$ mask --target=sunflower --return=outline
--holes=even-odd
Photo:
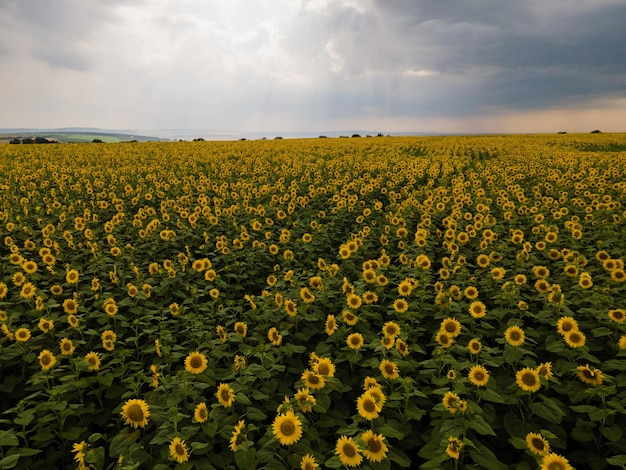
[[[410,279],[405,279],[399,284],[397,289],[399,294],[400,295],[405,297],[410,295],[413,289],[413,283]]]
[[[610,272],[610,276],[613,281],[621,283],[626,281],[626,272],[622,269],[616,269]]]
[[[543,457],[541,464],[540,470],[574,470],[574,468],[570,465],[568,460],[564,457],[554,453],[549,453]]]
[[[368,393],[370,397],[374,400],[378,408],[382,410],[387,398],[382,390],[379,385],[375,385],[364,390]]]
[[[485,316],[486,312],[486,307],[484,303],[480,301],[474,301],[470,304],[469,309],[469,311],[470,315],[474,318],[481,318]]]
[[[625,350],[626,348],[626,334],[624,335],[622,335],[618,341],[618,346],[620,350]]]
[[[540,293],[547,293],[550,291],[551,287],[550,283],[547,280],[543,279],[538,279],[534,284],[535,290]]]
[[[234,427],[233,432],[229,441],[229,448],[232,452],[236,452],[238,450],[242,448],[242,446],[239,442],[239,436],[241,435],[242,431],[245,426],[245,421],[240,419]]]
[[[125,424],[129,425],[135,428],[139,427],[143,428],[147,426],[150,413],[148,404],[143,399],[130,399],[122,406],[121,414]]]
[[[479,354],[482,348],[482,343],[477,339],[473,339],[469,341],[468,345],[468,349],[471,354],[475,355]]]
[[[80,323],[79,319],[75,315],[71,314],[67,316],[67,321],[69,325],[73,328],[77,328],[78,327]]]
[[[613,322],[618,323],[618,324],[623,322],[626,318],[626,311],[623,309],[613,309],[608,311],[608,316]]]
[[[384,441],[385,437],[381,434],[375,434],[371,429],[361,434],[360,438],[366,445],[361,451],[366,458],[371,462],[380,462],[386,458],[388,450],[389,450]]]
[[[280,346],[280,345],[282,341],[282,336],[278,331],[276,327],[271,327],[268,331],[268,332],[267,336],[270,342],[275,346]]]
[[[504,337],[507,343],[512,346],[517,347],[522,345],[525,341],[525,334],[522,328],[514,325],[506,329],[504,333]]]
[[[460,456],[460,452],[463,446],[463,442],[456,437],[450,436],[448,440],[448,444],[445,451],[447,455],[453,458],[458,460]]]
[[[20,292],[20,297],[24,298],[25,299],[30,299],[35,296],[36,290],[34,284],[30,282],[27,282],[23,284],[23,285]]]
[[[399,313],[403,313],[407,311],[409,306],[407,301],[403,298],[399,298],[394,301],[393,306],[395,312]]]
[[[79,274],[77,270],[73,269],[72,269],[66,272],[66,282],[69,284],[74,284],[78,283],[79,278]]]
[[[552,367],[552,363],[550,362],[544,362],[539,365],[536,369],[539,375],[539,376],[545,378],[546,380],[550,379],[553,375],[551,367]]]
[[[273,423],[272,428],[274,437],[283,445],[291,445],[299,441],[302,435],[302,426],[299,418],[294,413],[292,410],[288,410],[286,413],[277,415]]]
[[[490,263],[490,260],[488,256],[484,254],[480,254],[476,259],[476,263],[479,267],[484,268],[488,267]]]
[[[409,349],[407,343],[403,340],[399,338],[398,337],[395,341],[395,347],[398,352],[403,356],[406,357],[409,353]]]
[[[436,335],[435,339],[439,345],[440,345],[445,348],[450,348],[454,342],[453,338],[448,334],[444,331],[439,330]]]
[[[178,316],[180,313],[180,307],[178,303],[171,303],[168,308],[169,308],[169,311],[172,316]]]
[[[395,380],[395,379],[399,378],[399,372],[397,364],[393,362],[386,359],[383,359],[379,365],[379,369],[384,378],[391,380]]]
[[[464,289],[464,293],[465,297],[469,300],[475,300],[478,296],[478,289],[473,286],[469,286]]]
[[[319,359],[313,367],[314,371],[319,374],[326,377],[334,377],[336,367],[329,358],[324,357]]]
[[[362,275],[366,283],[371,284],[376,282],[377,275],[374,269],[369,268],[363,270]]]
[[[499,280],[503,279],[506,273],[505,269],[501,267],[496,267],[491,270],[491,276],[493,280]]]
[[[564,335],[564,339],[567,345],[572,348],[578,348],[584,346],[586,341],[586,337],[583,332],[577,331],[570,331]]]
[[[222,343],[225,343],[227,340],[227,334],[223,326],[219,325],[216,327],[216,331],[219,338]]]
[[[347,325],[352,326],[356,325],[358,321],[358,316],[348,310],[344,310],[342,313],[342,319]]]
[[[444,332],[452,338],[456,337],[460,334],[461,330],[461,324],[458,320],[449,317],[441,321],[440,327],[440,331]]]
[[[20,342],[24,342],[28,341],[31,337],[31,332],[27,328],[21,327],[23,328],[18,328],[15,332],[15,339]]]
[[[288,316],[292,317],[296,316],[298,312],[296,303],[292,300],[288,299],[284,301],[284,306],[285,310],[288,315]]]
[[[353,293],[350,293],[346,298],[346,302],[348,306],[349,307],[353,309],[357,309],[361,306],[362,302],[362,301],[361,297]]]
[[[38,357],[42,370],[48,370],[52,368],[56,362],[56,357],[50,351],[44,348],[38,356]]]
[[[384,324],[382,328],[382,332],[385,337],[389,337],[394,338],[400,334],[400,326],[396,323],[392,321],[389,321]]]
[[[380,408],[374,398],[366,390],[357,400],[357,410],[359,415],[363,418],[370,421],[378,417],[379,413],[382,408]]]
[[[235,331],[240,337],[245,338],[247,333],[247,324],[244,322],[236,322],[234,328]]]
[[[330,314],[327,317],[325,324],[325,331],[328,336],[331,336],[338,328],[338,327],[335,316]]]
[[[522,390],[530,392],[535,392],[539,390],[541,386],[538,370],[526,367],[522,369],[516,373],[516,383]]]
[[[314,302],[315,298],[315,295],[311,293],[307,287],[303,287],[300,291],[300,296],[302,300],[306,303],[310,303]]]
[[[579,278],[578,285],[583,289],[589,289],[593,286],[593,282],[591,276],[586,273],[582,273]]]
[[[300,469],[303,470],[314,470],[320,466],[316,463],[314,456],[310,454],[305,454],[302,458],[300,462]]]
[[[85,360],[87,364],[88,368],[88,371],[95,371],[99,370],[101,363],[101,361],[98,353],[96,352],[91,351],[85,356]]]
[[[577,366],[577,375],[580,380],[589,385],[595,385],[593,386],[601,385],[603,381],[603,374],[601,370],[589,366],[589,363],[584,366]]]
[[[355,467],[361,464],[363,458],[361,454],[361,450],[355,440],[344,435],[342,435],[337,442],[335,452],[339,457],[339,459],[343,465],[350,467]]]
[[[564,316],[559,318],[557,322],[557,330],[562,336],[569,332],[574,331],[578,331],[578,324],[574,318],[568,316]]]
[[[485,367],[480,365],[475,365],[469,370],[468,377],[471,383],[478,387],[485,386],[489,380],[489,373]]]
[[[75,299],[71,298],[72,299],[68,299],[64,300],[63,304],[63,308],[66,314],[76,314],[78,310],[78,305]]]
[[[226,408],[232,407],[235,399],[235,395],[232,388],[227,384],[221,382],[215,395],[217,398],[219,403]]]
[[[346,342],[349,348],[353,350],[357,350],[360,349],[364,342],[363,337],[360,333],[352,333],[347,337]]]
[[[5,298],[8,292],[8,288],[5,282],[0,282],[0,299]]]
[[[116,303],[114,299],[110,298],[107,298],[103,303],[104,310],[107,315],[111,316],[115,316],[118,312],[118,308]]]
[[[52,319],[48,319],[40,318],[39,322],[38,323],[38,328],[44,333],[46,333],[54,329],[54,322]]]
[[[377,382],[376,378],[370,376],[366,376],[364,380],[364,384],[363,386],[364,390],[375,387],[380,387],[379,383]]]
[[[445,409],[451,413],[451,414],[455,414],[458,410],[457,405],[460,399],[459,395],[451,391],[447,391],[444,395],[442,399],[442,403]]]
[[[194,418],[197,422],[202,423],[206,422],[208,418],[208,414],[207,407],[205,402],[201,402],[195,407],[194,414]]]
[[[312,407],[316,405],[316,400],[314,396],[309,393],[310,392],[309,388],[305,387],[304,388],[298,389],[294,397],[295,400],[298,404],[300,408],[303,413],[312,412]]]
[[[541,434],[529,432],[526,436],[525,440],[528,448],[532,453],[543,456],[547,455],[550,451],[550,447],[549,443]]]
[[[196,351],[191,353],[186,357],[185,362],[185,370],[193,374],[199,374],[205,371],[207,367],[208,363],[205,355],[201,353]]]
[[[325,380],[324,376],[312,371],[307,369],[302,373],[301,378],[305,384],[305,386],[314,389],[319,389],[324,388],[325,384]]]
[[[189,453],[184,440],[183,440],[178,437],[174,437],[171,442],[169,446],[170,456],[176,461],[180,464],[187,462],[189,457]]]

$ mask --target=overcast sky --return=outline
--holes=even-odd
[[[356,129],[385,132],[553,132],[626,131],[626,0],[0,0],[0,128],[81,126],[121,129],[160,129],[187,128],[226,132],[276,132]]]

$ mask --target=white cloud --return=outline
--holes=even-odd
[[[439,72],[434,70],[428,70],[424,69],[416,70],[411,69],[409,70],[405,70],[402,74],[402,75],[412,77],[427,77],[439,75]]]

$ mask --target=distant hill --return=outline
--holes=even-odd
[[[106,130],[95,128],[69,128],[47,129],[19,128],[12,129],[0,129],[0,142],[9,142],[14,139],[32,139],[41,138],[62,143],[85,143],[97,140],[107,143],[113,143],[127,141],[138,141],[142,142],[155,141],[165,141],[170,139],[160,137],[143,135],[135,133],[131,131],[128,132],[119,130]]]

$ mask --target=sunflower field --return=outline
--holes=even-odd
[[[357,468],[379,470],[400,468],[595,469],[626,468],[626,134],[442,137],[393,137],[257,141],[30,145],[0,145],[0,469],[273,469]]]

